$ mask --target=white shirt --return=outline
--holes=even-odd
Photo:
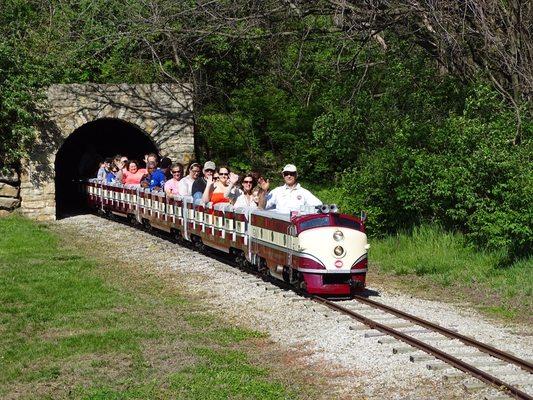
[[[299,211],[301,206],[317,206],[323,203],[309,191],[301,187],[300,184],[297,184],[291,188],[286,185],[281,186],[274,189],[266,196],[266,205],[265,209],[271,209],[275,208],[276,211],[282,213],[289,213],[292,211]]]
[[[184,196],[191,196],[192,194],[192,186],[194,182],[194,178],[193,180],[189,175],[187,175],[178,182],[178,189],[179,195]]]
[[[234,187],[226,191],[225,196],[235,203],[232,204],[236,208],[240,208],[247,207],[253,209],[257,209],[257,204],[250,197],[246,196],[242,190],[236,187]]]

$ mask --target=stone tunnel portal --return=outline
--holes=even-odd
[[[83,210],[83,202],[77,193],[76,182],[80,180],[95,177],[101,161],[106,158],[113,157],[118,154],[141,161],[146,153],[159,153],[157,148],[148,135],[140,129],[130,123],[116,119],[100,119],[84,124],[73,132],[65,141],[56,154],[55,167],[56,213],[56,218],[60,218],[78,213]]]

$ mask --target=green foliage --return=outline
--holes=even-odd
[[[36,132],[34,126],[40,119],[35,103],[38,98],[38,85],[33,76],[33,67],[27,63],[9,44],[0,42],[0,167],[18,164],[19,160],[26,155],[26,150],[35,138]]]
[[[533,173],[530,161],[531,152],[530,143],[515,147],[511,142],[514,132],[514,117],[503,105],[493,92],[482,86],[478,86],[467,96],[467,105],[462,115],[451,114],[442,124],[426,128],[423,140],[419,139],[421,134],[417,125],[406,127],[385,146],[379,150],[371,151],[363,157],[360,164],[344,173],[341,185],[351,205],[348,210],[369,207],[371,233],[391,232],[412,227],[421,223],[438,222],[448,229],[458,229],[466,232],[468,238],[478,245],[507,253],[509,261],[518,256],[527,255],[533,242],[533,233],[531,229],[533,193]],[[479,115],[479,107],[490,109],[490,113]]]
[[[141,37],[150,28],[142,25],[132,16],[146,12],[141,4],[134,2],[125,7],[122,2],[112,1],[53,2],[49,4],[35,1],[7,0],[2,2],[0,20],[0,166],[17,164],[35,140],[37,125],[46,117],[39,104],[43,97],[42,89],[53,83],[90,82],[152,82],[160,78],[156,66],[151,63],[151,55],[141,51],[139,37],[125,37],[122,33],[125,29],[133,30],[132,25],[136,25],[135,32]]]
[[[447,232],[440,227],[435,225],[423,225],[414,229],[409,233],[401,233],[372,241],[369,258],[384,272],[399,275],[412,275],[423,276],[443,286],[452,286],[456,289],[463,289],[472,296],[478,296],[472,299],[476,303],[492,305],[489,311],[513,317],[519,313],[529,315],[533,290],[533,276],[531,272],[533,265],[533,257],[520,260],[505,268],[501,268],[503,260],[506,256],[505,251],[476,251],[469,243],[467,238],[460,234]]]
[[[438,69],[435,61],[417,45],[388,31],[383,32],[387,50],[373,42],[362,43],[340,36],[329,17],[312,15],[295,19],[289,17],[271,21],[269,25],[247,25],[247,18],[230,26],[214,24],[209,14],[194,7],[195,2],[160,1],[156,3],[108,1],[53,1],[48,5],[39,1],[5,0],[0,18],[0,163],[11,164],[22,157],[34,138],[34,126],[41,119],[36,106],[39,89],[51,83],[89,82],[114,83],[156,82],[174,79],[192,81],[194,89],[197,155],[200,160],[213,159],[238,171],[257,170],[277,178],[281,166],[289,162],[297,164],[302,178],[329,190],[345,212],[369,211],[369,234],[381,235],[437,221],[446,229],[462,231],[477,246],[505,251],[509,261],[532,251],[532,173],[531,169],[533,121],[523,105],[522,144],[510,144],[516,133],[515,113],[486,82],[486,77],[480,76],[479,81],[465,83]],[[219,7],[233,7],[229,15],[247,16],[248,9],[224,1]],[[284,34],[302,32],[302,36]]]

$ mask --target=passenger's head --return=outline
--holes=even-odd
[[[183,172],[184,168],[182,164],[180,163],[175,163],[174,165],[173,163],[171,170],[172,178],[179,180],[183,177]]]
[[[166,172],[168,172],[170,169],[172,165],[172,161],[170,158],[166,157],[164,157],[161,161],[160,168]]]
[[[112,164],[113,164],[113,158],[106,158],[104,162],[104,167],[109,170],[110,169]]]
[[[152,162],[155,163],[156,167],[157,167],[159,159],[157,155],[158,154],[153,153],[150,153],[146,155],[146,161],[148,167],[148,163]]]
[[[216,169],[216,166],[214,162],[212,161],[208,161],[206,162],[205,163],[203,169],[204,176],[209,177],[207,176],[212,176]]]
[[[199,177],[201,170],[201,165],[195,162],[191,162],[193,163],[190,163],[187,170],[190,178],[195,179],[196,179]]]
[[[120,160],[123,165],[127,165],[126,164],[128,161],[128,157],[124,156],[123,155],[120,159]]]
[[[230,171],[228,167],[224,166],[218,168],[219,181],[223,184],[226,185],[228,184],[229,176]]]
[[[297,178],[298,177],[297,172],[296,166],[292,164],[288,164],[283,168],[282,173],[285,184],[289,186],[294,186],[292,185],[296,184]]]
[[[113,164],[118,166],[119,168],[124,164],[121,161],[121,155],[115,155],[113,159]]]
[[[261,189],[257,187],[253,189],[252,194],[252,201],[254,201],[257,205],[259,202],[259,197],[260,191]]]
[[[155,162],[149,161],[147,164],[146,168],[148,173],[150,174],[154,172],[156,170],[157,166]]]
[[[254,173],[248,173],[243,177],[242,181],[242,185],[243,191],[247,194],[251,194],[252,190],[256,187],[257,183],[257,180]]]
[[[219,181],[219,174],[216,170],[213,174],[213,180],[214,182]]]
[[[139,162],[136,160],[130,160],[128,166],[128,171],[131,173],[135,174],[138,170],[139,166]]]

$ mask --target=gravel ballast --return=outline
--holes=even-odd
[[[464,388],[472,379],[451,368],[428,370],[427,364],[440,364],[437,360],[411,362],[410,358],[426,354],[384,336],[323,306],[288,292],[214,259],[132,227],[114,222],[92,215],[81,215],[63,219],[55,223],[58,230],[76,234],[92,242],[97,238],[106,238],[105,245],[97,239],[94,251],[99,254],[105,252],[126,262],[143,262],[147,253],[151,257],[146,267],[158,272],[175,274],[180,287],[192,294],[201,297],[214,313],[235,324],[268,333],[274,345],[284,352],[294,352],[318,374],[327,374],[332,384],[324,398],[359,398],[363,396],[370,399],[439,399],[462,398],[475,399],[502,395],[492,388]],[[372,282],[368,282],[369,288],[380,294],[374,299],[457,331],[526,359],[533,359],[533,340],[531,335],[516,333],[516,327],[499,325],[466,308],[441,302],[424,300],[372,286]],[[399,321],[353,301],[339,303],[369,316],[383,318],[384,323]],[[438,335],[413,327],[398,328],[405,331],[417,331],[421,337],[438,339]],[[450,341],[434,341],[445,348],[450,346]],[[511,367],[506,367],[510,373],[519,376],[521,372]],[[496,367],[490,365],[482,368],[488,371]],[[137,235],[137,240],[122,240]],[[533,395],[533,386],[529,386],[528,393]],[[393,355],[393,349],[402,349]],[[456,347],[462,352],[459,342]],[[527,332],[528,328],[520,327]]]

